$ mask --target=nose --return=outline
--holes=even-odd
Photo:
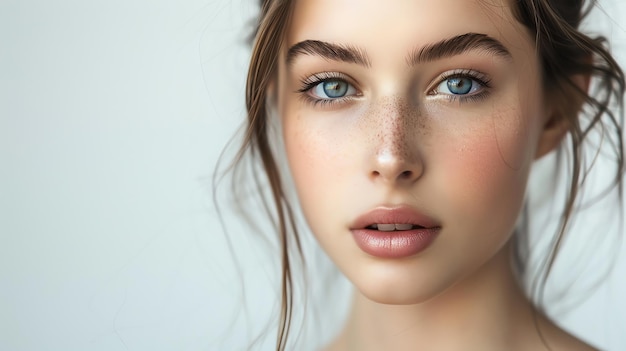
[[[374,157],[370,173],[370,178],[375,181],[382,181],[386,183],[394,183],[411,184],[417,181],[423,175],[423,164],[420,159],[416,157],[417,151],[415,150],[410,154],[402,151],[398,152],[386,147],[378,150]]]
[[[420,140],[423,136],[419,128],[416,124],[416,116],[412,113],[406,113],[407,109],[402,107],[393,112],[388,109],[374,120],[378,120],[371,130],[378,131],[375,138],[376,142],[370,156],[369,176],[371,180],[397,184],[411,184],[417,181],[424,173],[424,164],[420,149]]]

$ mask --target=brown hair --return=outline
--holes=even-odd
[[[608,130],[613,133],[613,150],[616,156],[616,172],[614,180],[610,187],[617,187],[620,203],[622,198],[622,179],[624,168],[623,141],[622,129],[623,121],[623,99],[626,84],[623,71],[607,49],[607,40],[601,36],[593,38],[581,33],[578,29],[581,22],[596,4],[595,0],[588,2],[586,7],[584,0],[527,0],[517,1],[516,18],[534,34],[537,49],[541,58],[544,84],[547,94],[560,103],[561,114],[568,124],[570,148],[569,152],[570,178],[569,189],[559,227],[550,252],[546,259],[546,266],[542,278],[537,280],[533,290],[536,294],[541,295],[564,238],[571,216],[575,208],[578,193],[592,167],[583,170],[583,165],[587,164],[584,159],[583,146],[591,131],[598,129],[603,133]],[[581,74],[596,77],[596,84],[594,95],[580,89],[570,77]],[[580,113],[582,103],[589,107],[588,113]],[[557,159],[563,158],[564,147],[558,149]],[[617,114],[611,110],[612,99],[616,104]],[[522,256],[522,265],[526,262]],[[577,101],[581,104],[571,103]]]
[[[606,40],[601,37],[592,38],[578,31],[579,24],[596,2],[592,1],[584,8],[584,0],[509,0],[515,2],[515,15],[518,21],[526,26],[535,39],[536,49],[542,60],[544,86],[549,97],[562,102],[561,116],[567,120],[570,149],[559,148],[559,155],[568,152],[571,162],[569,190],[559,228],[547,259],[540,286],[544,286],[568,228],[568,224],[575,207],[578,193],[590,169],[583,169],[584,162],[583,143],[588,140],[589,132],[597,128],[613,133],[617,169],[612,187],[618,187],[621,201],[622,178],[624,163],[622,139],[623,99],[625,87],[624,74],[606,47]],[[261,12],[256,28],[252,53],[247,79],[246,94],[247,122],[244,140],[233,163],[235,174],[247,155],[253,160],[259,160],[271,190],[271,200],[262,197],[263,207],[277,229],[280,245],[282,266],[281,289],[281,313],[276,350],[285,350],[289,332],[293,306],[292,259],[289,254],[290,248],[295,248],[301,258],[302,253],[294,216],[288,202],[268,137],[267,96],[269,85],[276,72],[279,53],[290,20],[293,0],[261,0]],[[572,80],[572,76],[580,74],[596,77],[596,90],[593,95],[579,88]],[[253,180],[256,187],[261,190],[262,182],[254,173]],[[579,113],[583,103],[590,109],[586,114]],[[572,98],[581,104],[571,104]],[[616,103],[616,113],[610,108]]]

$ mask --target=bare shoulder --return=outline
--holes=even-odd
[[[596,351],[600,350],[594,347],[564,330],[548,320],[548,324],[542,333],[545,341],[549,345],[549,350],[556,351]]]
[[[550,343],[551,349],[555,351],[598,351],[600,350],[579,339],[563,331],[563,335],[553,339],[553,342]]]
[[[568,334],[568,336],[555,340],[554,339],[549,342],[550,350],[557,351],[600,351],[596,348],[579,339],[576,338]]]

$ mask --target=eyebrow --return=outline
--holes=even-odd
[[[487,52],[504,58],[508,60],[512,60],[512,55],[502,43],[496,39],[485,34],[477,33],[467,33],[440,41],[412,51],[407,58],[407,63],[410,67],[421,63],[438,60],[443,58],[455,56],[473,50],[482,50]]]
[[[465,33],[413,50],[407,57],[406,61],[409,66],[414,66],[418,64],[458,55],[473,50],[482,50],[511,61],[512,56],[508,49],[498,40],[485,34],[477,33]],[[338,44],[315,40],[305,40],[295,44],[288,49],[286,57],[287,64],[290,65],[300,56],[310,55],[311,56],[319,56],[329,60],[343,62],[353,63],[368,67],[372,66],[370,60],[365,50],[352,45]]]
[[[298,56],[307,55],[320,56],[329,60],[359,64],[366,67],[370,67],[371,65],[369,58],[364,50],[354,46],[342,44],[337,44],[316,40],[304,40],[290,47],[287,53],[286,60],[287,64],[292,64]]]

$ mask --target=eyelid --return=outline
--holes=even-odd
[[[329,71],[327,72],[320,72],[306,76],[300,79],[302,87],[298,89],[294,93],[299,93],[302,99],[314,105],[319,104],[333,104],[345,102],[351,100],[355,97],[361,95],[357,85],[352,78],[345,74],[340,72]],[[349,95],[342,97],[330,99],[311,96],[310,91],[319,84],[325,81],[329,81],[330,80],[340,80],[345,82],[355,89],[357,93],[354,95]]]
[[[471,69],[456,69],[454,70],[448,71],[441,74],[428,86],[427,91],[427,95],[438,95],[434,90],[444,81],[453,78],[469,78],[476,81],[480,84],[485,88],[491,88],[491,78],[487,75],[479,71]]]
[[[297,92],[305,92],[315,86],[315,85],[324,81],[335,79],[342,80],[355,87],[356,89],[356,86],[353,81],[349,76],[339,72],[332,72],[321,72],[306,76],[300,79],[302,86]]]

